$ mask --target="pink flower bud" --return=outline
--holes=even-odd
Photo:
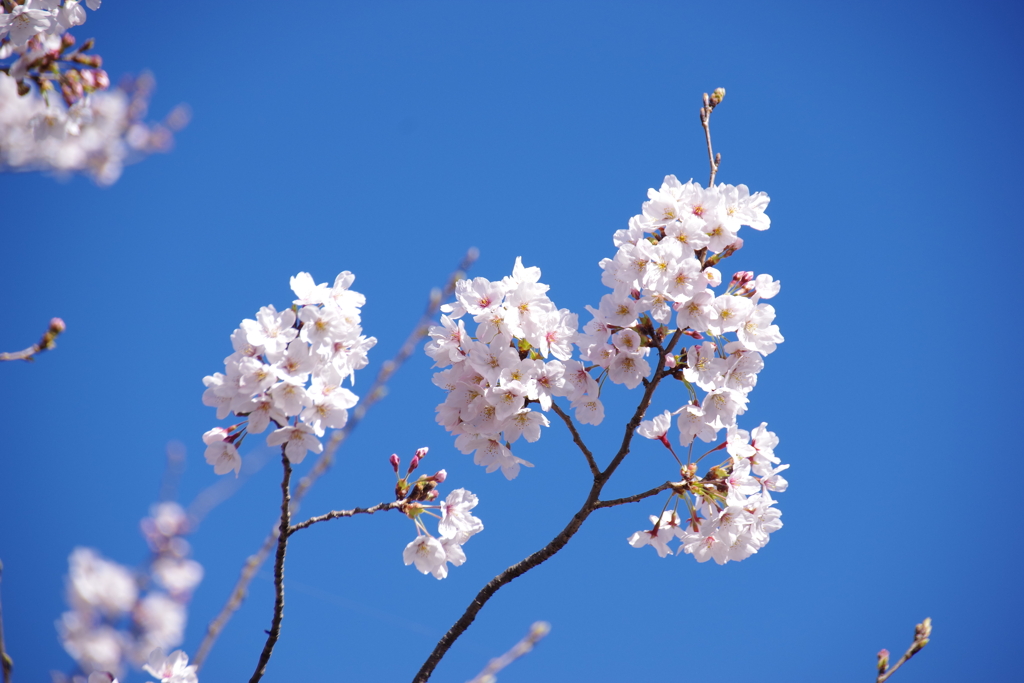
[[[677,361],[675,356],[670,355],[666,358],[665,363],[666,367],[670,369],[674,369],[677,365]]]
[[[446,470],[440,470],[431,477],[436,483],[443,483],[447,476]]]
[[[753,273],[750,271],[739,271],[734,274],[730,286],[735,287],[741,286],[749,282],[753,279]]]
[[[54,334],[60,334],[66,330],[66,325],[62,319],[56,317],[51,319],[49,326],[50,332]]]
[[[428,447],[422,447],[417,449],[415,453],[415,457],[419,458],[421,460],[426,457],[427,453],[428,453],[429,449]]]
[[[420,460],[419,456],[414,456],[411,461],[408,471],[410,473],[414,471],[418,467]]]
[[[101,90],[109,88],[110,82],[109,77],[106,71],[98,69],[94,72],[95,74],[96,88]]]
[[[396,454],[392,454],[389,459],[389,463],[390,462],[397,475],[400,464],[400,458]]]

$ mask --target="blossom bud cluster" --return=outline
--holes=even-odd
[[[103,186],[116,182],[124,166],[154,152],[170,150],[174,132],[187,123],[187,113],[179,107],[161,124],[143,123],[153,84],[152,77],[125,80],[116,90],[107,91],[111,83],[100,56],[88,53],[95,45],[91,38],[75,48],[76,40],[67,30],[86,22],[85,6],[97,10],[101,0],[26,0],[21,4],[6,0],[0,0],[0,170],[42,170],[64,175],[82,171]]]
[[[511,276],[495,283],[481,277],[456,283],[456,304],[443,307],[442,325],[433,327],[425,350],[437,367],[448,368],[435,374],[432,382],[449,392],[445,401],[437,409],[437,421],[457,437],[454,445],[465,454],[475,453],[474,461],[492,473],[500,468],[506,479],[517,477],[521,465],[533,466],[511,453],[511,445],[521,437],[532,443],[540,439],[540,428],[549,424],[548,418],[528,407],[535,403],[548,412],[553,397],[568,396],[576,407],[596,398],[597,386],[578,361],[571,361],[572,343],[577,333],[577,316],[566,309],[558,309],[546,294],[550,287],[539,282],[540,268],[525,268],[518,257]],[[463,317],[469,315],[476,324],[473,338],[467,334]]]
[[[291,288],[297,297],[292,307],[279,312],[271,305],[260,308],[255,320],[247,319],[230,335],[234,352],[225,359],[225,372],[204,377],[203,404],[217,408],[217,419],[224,419],[231,413],[248,419],[227,428],[215,428],[205,433],[206,459],[217,474],[240,471],[241,461],[237,448],[246,435],[263,433],[272,423],[275,428],[266,438],[269,446],[282,446],[290,462],[301,463],[309,450],[319,454],[324,448],[318,437],[323,437],[327,428],[341,428],[347,423],[349,411],[359,398],[342,384],[347,379],[354,384],[354,372],[368,364],[367,351],[376,344],[376,338],[363,336],[359,316],[366,297],[349,289],[355,277],[346,270],[337,276],[334,285],[316,284],[307,272],[291,278]]]
[[[661,557],[674,553],[667,544],[677,538],[680,542],[677,552],[691,554],[701,563],[713,558],[718,564],[745,559],[768,543],[770,533],[782,528],[781,513],[774,505],[773,492],[784,492],[789,483],[779,474],[790,466],[781,464],[774,451],[779,439],[764,423],[750,432],[731,427],[724,445],[731,458],[710,470],[701,480],[692,478],[695,466],[683,467],[684,480],[677,485],[669,501],[676,497],[685,502],[689,515],[683,524],[675,508],[650,517],[653,528],[635,533],[626,540],[634,547],[653,546]],[[667,426],[668,411],[661,418]]]
[[[142,531],[153,553],[146,571],[140,574],[102,557],[90,548],[77,548],[70,554],[67,587],[68,602],[72,609],[62,615],[56,625],[64,648],[75,660],[83,675],[67,677],[55,673],[55,681],[79,683],[102,681],[123,677],[129,665],[140,668],[155,655],[182,643],[187,616],[186,606],[203,575],[202,566],[190,559],[190,546],[183,536],[191,530],[188,518],[180,506],[170,501],[152,506],[151,516],[141,520]],[[174,683],[196,683],[194,678],[176,678]]]
[[[403,553],[405,565],[415,564],[416,569],[425,574],[430,573],[438,579],[446,578],[449,564],[460,567],[467,559],[462,547],[471,537],[484,529],[482,522],[468,512],[478,504],[477,496],[464,489],[456,489],[449,494],[443,503],[437,506],[426,504],[437,500],[439,496],[436,487],[448,478],[444,468],[433,475],[422,475],[417,479],[410,482],[410,477],[429,450],[425,447],[417,450],[404,477],[399,477],[395,489],[396,499],[408,501],[402,508],[407,517],[414,521],[418,536],[407,545]],[[431,535],[423,521],[423,515],[436,516],[439,520],[437,537]],[[390,462],[397,478],[401,461],[397,455],[391,455]],[[439,514],[431,511],[437,509]]]

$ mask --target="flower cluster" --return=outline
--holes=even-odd
[[[755,276],[748,271],[737,272],[721,295],[713,291],[723,283],[721,273],[713,266],[743,247],[737,234],[742,224],[764,231],[771,224],[764,211],[769,199],[764,193],[750,194],[746,185],[704,188],[691,181],[683,185],[672,175],[666,177],[660,190],[650,189],[641,215],[631,218],[628,228],[614,233],[617,255],[601,262],[603,283],[614,290],[603,297],[599,309],[587,308],[594,315],[577,340],[582,358],[603,369],[610,380],[634,389],[651,370],[645,359],[652,345],[668,331],[678,330],[696,340],[709,339],[668,360],[689,391],[691,402],[677,412],[681,443],[688,446],[696,436],[710,443],[721,429],[735,425],[736,416],[744,413],[765,355],[770,354],[783,339],[774,323],[775,309],[759,301],[777,295],[780,285],[768,275]],[[695,388],[707,392],[701,400]],[[655,322],[664,327],[655,331]]]
[[[417,467],[427,452],[427,448],[420,448],[416,453],[404,477],[399,478],[396,488],[396,498],[410,501],[402,507],[403,512],[416,523],[417,537],[407,545],[403,553],[405,565],[415,564],[416,569],[425,574],[429,573],[439,580],[447,577],[449,563],[460,567],[467,559],[462,547],[470,537],[483,530],[483,523],[469,512],[478,504],[478,497],[465,489],[456,489],[449,494],[443,503],[437,506],[424,504],[438,499],[436,486],[446,480],[447,474],[443,469],[431,476],[423,475],[413,482],[409,482],[409,476]],[[429,533],[423,521],[424,514],[439,518],[437,538]],[[397,477],[400,465],[398,455],[392,455],[390,461]],[[429,510],[438,509],[439,514]]]
[[[161,124],[143,123],[153,85],[153,78],[126,79],[116,90],[108,91],[110,81],[99,55],[87,54],[95,45],[91,38],[76,48],[76,40],[67,30],[86,21],[86,12],[80,0],[26,0],[22,5],[10,0],[0,0],[0,170],[46,170],[62,175],[82,171],[103,186],[116,182],[124,166],[149,154],[170,149],[175,131],[187,123],[186,110],[178,108]],[[100,0],[85,0],[91,10],[99,9]]]
[[[695,477],[696,464],[689,464],[681,470],[684,479],[676,484],[661,516],[651,516],[652,529],[636,532],[626,540],[634,547],[653,546],[661,557],[674,553],[667,544],[674,539],[680,539],[679,551],[692,555],[701,563],[713,558],[718,564],[745,559],[768,543],[770,533],[782,527],[781,513],[775,506],[771,493],[785,491],[789,483],[779,474],[788,467],[773,454],[779,438],[763,423],[751,432],[730,427],[724,446],[731,457],[728,461],[710,469],[700,480]],[[685,523],[681,523],[677,510],[679,501],[685,502],[689,513]],[[667,411],[653,422],[662,421],[667,426],[669,418]],[[666,510],[673,498],[677,499],[673,510]],[[649,422],[641,426],[651,429]]]
[[[605,379],[634,390],[652,375],[651,351],[664,355],[666,367],[659,370],[683,384],[688,398],[680,408],[643,423],[637,433],[669,445],[667,435],[675,413],[680,443],[691,448],[696,438],[711,443],[725,429],[732,460],[697,480],[691,459],[679,463],[684,480],[672,494],[688,501],[690,532],[680,526],[675,511],[653,518],[654,529],[629,538],[634,546],[653,544],[663,556],[670,551],[664,543],[674,536],[684,540],[684,550],[702,560],[742,559],[766,543],[769,532],[781,526],[769,492],[786,488],[770,448],[777,439],[762,426],[755,430],[754,446],[735,420],[744,413],[765,358],[784,340],[774,322],[775,309],[762,301],[775,297],[781,286],[770,276],[738,271],[719,293],[724,280],[716,265],[743,247],[738,233],[742,225],[765,231],[771,224],[764,211],[770,199],[763,193],[751,194],[745,185],[704,187],[669,176],[658,190],[651,189],[639,215],[614,234],[615,256],[601,261],[602,282],[611,289],[590,312],[592,319],[577,333],[577,315],[553,305],[537,268],[524,268],[518,259],[512,275],[497,283],[480,277],[457,283],[456,300],[431,333],[426,352],[442,370],[434,375],[434,383],[449,393],[437,410],[437,421],[456,436],[456,446],[492,471],[500,468],[510,480],[526,462],[512,454],[510,445],[521,436],[535,442],[548,419],[530,408],[533,403],[548,411],[553,397],[568,396],[578,422],[598,425],[605,416],[599,388]],[[471,337],[462,318],[469,314],[477,325]],[[687,338],[695,343],[677,350],[676,345]]]
[[[511,445],[521,437],[532,443],[540,439],[540,428],[549,424],[548,418],[528,406],[536,402],[544,412],[550,409],[553,397],[568,396],[577,410],[589,401],[596,400],[597,386],[578,361],[571,361],[572,343],[577,334],[577,316],[566,309],[558,309],[546,295],[548,286],[539,282],[540,268],[525,268],[518,257],[511,276],[495,283],[481,277],[456,283],[456,303],[443,308],[442,324],[431,329],[426,351],[438,367],[449,368],[435,374],[432,382],[449,392],[445,402],[437,407],[437,421],[457,437],[455,444],[463,454],[475,453],[474,461],[491,472],[500,469],[509,480],[517,476],[521,465],[533,466],[511,453]],[[477,323],[473,337],[468,336],[462,317],[468,315]]]
[[[615,233],[616,257],[602,261],[604,283],[612,288],[577,342],[584,358],[607,369],[610,380],[635,386],[649,370],[638,354],[649,350],[649,339],[664,339],[672,328],[699,342],[665,360],[673,376],[684,384],[691,399],[676,411],[679,443],[691,451],[695,439],[712,442],[726,429],[726,441],[711,451],[727,448],[731,460],[710,469],[703,478],[696,478],[696,463],[678,461],[683,479],[669,496],[686,502],[689,517],[683,526],[675,509],[650,518],[654,528],[633,534],[627,541],[635,547],[652,545],[662,557],[672,552],[665,543],[680,538],[682,550],[702,562],[712,558],[719,563],[746,558],[768,542],[768,534],[782,526],[771,492],[783,492],[788,484],[778,473],[787,468],[773,454],[778,438],[763,424],[751,433],[737,428],[736,417],[744,413],[764,360],[784,340],[774,322],[775,308],[760,301],[776,296],[781,286],[769,276],[742,271],[735,274],[722,294],[714,293],[723,280],[715,265],[743,246],[737,234],[743,224],[763,231],[771,225],[764,211],[770,199],[763,193],[750,194],[746,186],[722,185],[706,188],[668,176],[659,190],[650,189],[642,214],[632,218],[627,229]],[[666,412],[641,424],[637,434],[671,447],[668,438],[672,413]],[[651,319],[644,339],[645,326],[626,325],[625,320],[644,314]],[[640,377],[620,368],[640,366]],[[655,331],[655,321],[664,327]]]
[[[203,575],[202,566],[189,558],[190,546],[183,536],[191,530],[184,511],[177,503],[167,502],[152,506],[151,516],[142,520],[141,529],[153,553],[146,572],[138,573],[102,557],[89,548],[76,548],[69,556],[68,601],[72,609],[64,613],[56,625],[63,645],[78,664],[81,674],[69,678],[55,674],[55,680],[76,683],[93,682],[93,673],[101,680],[107,674],[112,679],[123,675],[128,665],[141,667],[155,651],[169,649],[182,643],[187,615],[186,606]]]
[[[324,449],[320,439],[328,428],[342,428],[347,422],[349,409],[356,405],[359,397],[341,385],[347,379],[354,383],[354,372],[368,364],[367,351],[377,343],[375,338],[362,336],[359,311],[366,301],[363,295],[349,289],[355,277],[346,270],[337,276],[334,285],[316,284],[308,273],[300,273],[289,281],[296,298],[292,307],[279,312],[271,305],[259,309],[255,320],[247,319],[230,335],[234,352],[225,359],[225,372],[204,377],[203,404],[217,408],[217,419],[224,419],[231,413],[248,419],[227,428],[213,428],[204,435],[207,461],[218,475],[240,470],[241,460],[237,448],[247,434],[260,434],[273,424],[275,428],[266,438],[269,446],[282,446],[290,462],[301,463],[309,450],[319,454]]]

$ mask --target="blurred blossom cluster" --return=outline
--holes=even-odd
[[[116,88],[109,91],[110,81],[99,55],[89,53],[95,45],[91,38],[75,48],[76,39],[66,31],[85,22],[87,14],[79,0],[0,0],[0,171],[45,171],[60,175],[84,173],[101,185],[110,185],[119,178],[124,166],[155,152],[167,151],[173,144],[173,132],[187,124],[188,114],[184,107],[176,108],[162,123],[148,124],[144,121],[155,81],[149,76],[125,80]],[[99,9],[100,0],[86,0],[90,10]]]
[[[173,672],[178,678],[160,678],[160,682],[172,680],[182,683],[196,680],[187,678],[187,658],[177,652],[165,659],[163,653],[182,643],[187,616],[186,606],[203,576],[202,566],[190,558],[190,544],[182,537],[191,530],[185,511],[177,503],[165,502],[153,506],[150,516],[142,520],[141,527],[152,553],[148,566],[141,573],[104,558],[93,549],[78,547],[70,554],[67,584],[67,597],[70,608],[56,624],[62,644],[78,665],[78,671],[70,675],[53,672],[53,683],[93,683],[123,677],[129,667],[142,668],[159,677],[155,669]],[[164,659],[173,660],[173,667],[160,669]]]

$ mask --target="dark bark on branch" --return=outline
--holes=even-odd
[[[284,565],[290,526],[290,482],[292,470],[290,463],[282,445],[282,460],[284,473],[281,486],[282,490],[282,505],[274,572],[274,579],[276,596],[271,628],[256,669],[249,682],[258,683],[264,674],[276,643],[280,636],[284,605]]]
[[[647,384],[642,398],[633,415],[627,424],[620,448],[607,468],[597,474],[586,500],[564,529],[545,546],[518,563],[511,566],[495,577],[481,590],[459,618],[437,644],[414,678],[412,683],[426,683],[437,665],[452,645],[472,623],[486,602],[502,587],[547,560],[563,548],[576,533],[592,512],[602,506],[599,497],[603,488],[628,453],[633,436],[651,402],[654,393],[661,381],[668,373],[665,369],[665,359],[671,352],[681,335],[678,330],[665,348],[658,346],[659,357],[657,369],[652,380]],[[579,441],[578,445],[583,451],[584,447]]]

